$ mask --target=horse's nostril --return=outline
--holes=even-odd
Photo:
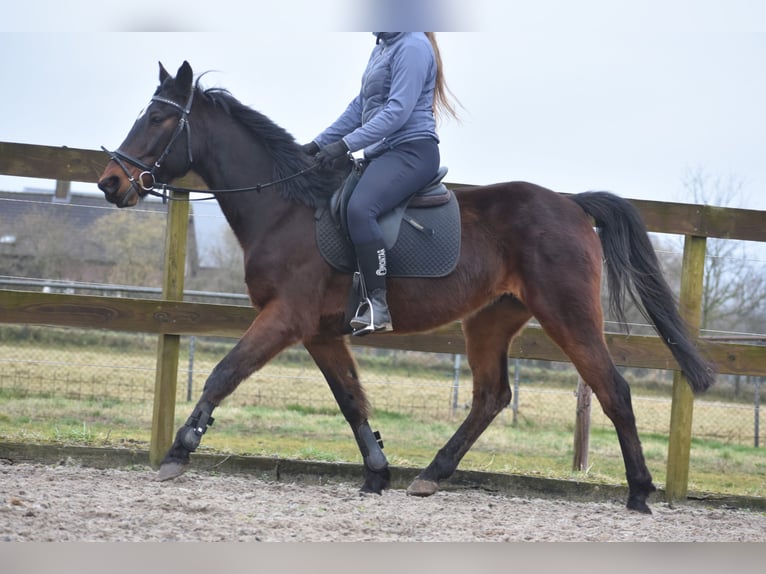
[[[97,185],[100,190],[106,195],[114,194],[119,187],[119,179],[115,176],[108,176],[100,180]]]

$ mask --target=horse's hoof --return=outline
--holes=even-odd
[[[651,515],[652,513],[650,508],[644,500],[637,500],[629,499],[627,505],[627,509],[632,511],[637,512],[644,514]]]
[[[371,495],[375,495],[382,496],[382,490],[377,490],[371,489],[365,486],[363,486],[359,491],[359,495],[362,496]]]
[[[374,494],[381,495],[385,487],[381,481],[372,481],[368,480],[360,489],[360,494]]]
[[[413,481],[406,491],[407,495],[412,496],[425,497],[430,496],[437,492],[439,486],[437,482],[418,478]]]
[[[387,467],[378,472],[367,471],[365,481],[360,490],[360,494],[382,494],[383,490],[389,488],[390,482],[390,471]]]
[[[184,474],[189,465],[187,464],[176,462],[169,462],[162,464],[156,477],[156,481],[167,481],[178,477]]]

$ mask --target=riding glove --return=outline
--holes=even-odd
[[[318,153],[320,149],[318,144],[313,141],[306,144],[301,145],[303,152],[308,155],[313,157]]]
[[[322,168],[327,169],[334,167],[336,160],[348,154],[349,150],[345,142],[341,139],[320,149],[319,153],[316,154],[315,158],[315,162],[319,163]]]

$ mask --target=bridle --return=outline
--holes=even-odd
[[[173,186],[156,181],[155,173],[160,167],[170,153],[173,145],[182,133],[186,131],[188,165],[187,170],[191,167],[193,160],[191,144],[191,128],[189,120],[195,90],[192,88],[185,106],[167,98],[156,95],[151,98],[151,102],[157,102],[169,105],[177,109],[181,112],[174,132],[163,151],[152,166],[120,150],[109,151],[105,146],[100,147],[122,169],[129,181],[132,189],[136,190],[140,188],[146,194],[162,198],[165,204],[168,200],[193,201],[200,201],[214,199],[215,194],[260,191],[265,188],[279,184],[300,176],[318,167],[319,163],[314,163],[296,173],[267,183],[258,184],[250,187],[229,189],[211,190],[203,190]],[[187,194],[194,192],[208,193],[212,196],[193,199],[168,196],[168,192],[179,192]],[[133,176],[127,166],[126,162],[142,170],[137,178]]]
[[[187,143],[187,156],[190,167],[193,162],[191,143],[191,129],[189,118],[195,90],[193,88],[184,107],[173,100],[156,95],[151,98],[151,102],[157,102],[169,105],[177,109],[181,112],[174,132],[160,155],[152,166],[119,150],[111,151],[101,145],[102,150],[109,154],[111,160],[116,162],[124,172],[130,183],[132,188],[140,187],[145,192],[152,195],[167,197],[166,194],[155,193],[154,189],[165,186],[165,184],[158,184],[155,177],[155,173],[161,166],[169,154],[173,145],[180,135],[185,131]],[[130,172],[125,162],[143,170],[136,179]],[[148,183],[143,182],[148,178]]]

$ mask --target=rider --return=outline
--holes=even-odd
[[[386,251],[377,218],[392,209],[425,185],[434,177],[440,165],[439,140],[436,131],[436,115],[440,110],[456,118],[456,113],[447,96],[449,91],[444,79],[438,46],[433,32],[375,32],[376,42],[362,78],[360,91],[337,120],[303,148],[324,167],[330,167],[341,157],[362,149],[369,162],[348,203],[347,220],[366,299],[351,322],[354,335],[364,335],[372,332],[393,330],[386,299]]]

